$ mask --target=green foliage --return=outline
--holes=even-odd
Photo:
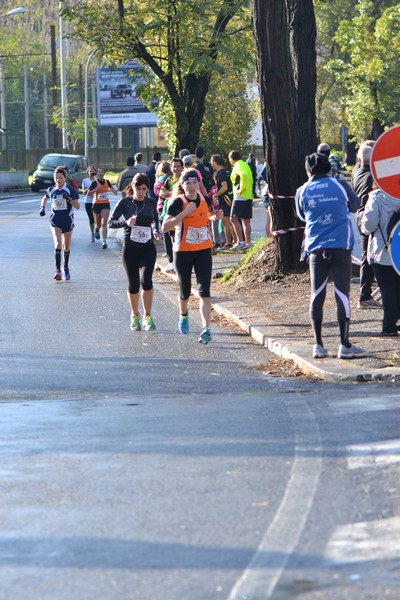
[[[333,2],[322,0],[315,0],[315,13],[317,29],[317,81],[316,104],[316,115],[317,121],[316,126],[318,138],[331,143],[339,143],[339,131],[341,123],[348,124],[342,100],[346,92],[345,85],[338,81],[333,71],[326,68],[326,64],[338,55],[339,48],[334,39],[341,18],[346,15],[350,20],[355,13],[354,4],[351,0],[337,0]]]
[[[85,137],[85,119],[77,116],[73,111],[69,110],[65,114],[60,107],[53,111],[51,122],[61,130],[65,126],[68,138],[69,148],[74,153],[76,153],[78,143],[84,141]],[[90,134],[97,125],[97,119],[88,118],[88,130]]]
[[[227,160],[229,152],[233,149],[240,149],[243,153],[249,150],[248,146],[249,136],[257,116],[260,112],[259,100],[252,100],[246,96],[247,84],[245,73],[238,77],[236,73],[231,73],[223,78],[214,78],[211,83],[210,92],[206,104],[205,115],[200,135],[200,145],[203,146],[208,156],[213,153],[218,153]]]
[[[272,238],[259,237],[254,243],[241,257],[237,264],[233,267],[226,270],[221,278],[217,280],[219,284],[223,284],[227,282],[233,282],[237,279],[243,276],[244,272],[251,271],[254,265],[255,260],[259,260],[260,254],[264,252],[264,248],[268,248],[273,242]]]
[[[349,18],[340,21],[334,36],[331,56],[324,66],[323,78],[331,83],[339,97],[336,111],[341,123],[349,125],[349,132],[358,142],[370,136],[373,122],[378,122],[383,126],[389,127],[400,120],[400,72],[398,68],[398,60],[400,45],[400,6],[395,2],[375,2],[371,0],[360,0],[350,14]]]
[[[205,108],[205,102],[211,82],[223,78],[230,72],[241,73],[251,65],[253,60],[253,46],[249,0],[198,0],[194,2],[182,0],[139,0],[135,2],[118,1],[118,11],[99,11],[98,3],[91,0],[81,0],[71,5],[64,2],[63,14],[74,25],[74,34],[96,48],[97,54],[111,64],[122,64],[133,58],[142,65],[145,82],[138,90],[141,98],[150,106],[152,98],[158,97],[159,105],[151,109],[159,116],[169,147],[186,142],[195,145],[198,141]]]

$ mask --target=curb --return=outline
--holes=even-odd
[[[248,307],[236,301],[235,308],[229,308],[217,302],[212,302],[212,307],[216,313],[223,316],[236,324],[259,345],[264,346],[270,351],[283,359],[293,361],[304,373],[326,381],[350,383],[373,382],[393,382],[400,381],[400,368],[389,367],[379,369],[357,366],[357,361],[353,360],[346,361],[332,356],[325,359],[311,359],[307,357],[311,352],[311,346],[306,346],[303,341],[295,338],[291,339],[290,347],[278,338],[272,337],[266,333],[259,327],[251,322],[251,319],[238,315],[239,309],[244,315],[250,311]],[[157,259],[156,268],[176,282],[177,278],[175,274],[165,272],[165,266]],[[198,298],[197,290],[192,288],[192,294]]]

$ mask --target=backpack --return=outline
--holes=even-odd
[[[386,231],[386,240],[385,237],[382,231],[381,227],[379,226],[384,243],[386,249],[388,249],[389,244],[390,246],[393,230],[396,225],[400,220],[400,211],[395,211],[391,216],[388,223]]]
[[[400,220],[400,211],[397,211],[392,214],[387,227],[387,241],[388,239],[387,245],[389,245],[391,241],[393,230],[396,225]]]

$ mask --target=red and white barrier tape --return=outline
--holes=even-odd
[[[294,227],[283,229],[271,231],[271,233],[273,236],[277,236],[285,234],[289,232],[302,230],[303,229],[306,227],[302,226],[300,227]]]
[[[269,192],[268,193],[268,197],[274,199],[293,199],[296,197],[294,196],[276,195],[274,195]]]

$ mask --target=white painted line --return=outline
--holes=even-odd
[[[400,401],[400,397],[397,393],[396,395],[384,398],[380,397],[369,397],[341,400],[339,400],[332,405],[332,413],[336,415],[364,413],[398,410]]]
[[[392,158],[375,161],[373,162],[376,172],[377,178],[383,178],[398,175],[400,175],[400,156],[392,157]]]
[[[392,464],[400,463],[400,439],[379,442],[371,444],[363,444],[348,446],[347,451],[349,455],[347,459],[348,469],[354,469],[369,468],[377,466],[386,466]]]
[[[386,559],[398,559],[400,552],[400,517],[392,517],[394,518],[348,524],[336,529],[326,548],[325,558],[330,562],[336,564],[344,564],[357,563],[369,561],[382,561]]]
[[[295,433],[295,455],[288,483],[280,505],[254,556],[238,581],[229,594],[227,600],[268,600],[272,596],[287,563],[299,540],[306,523],[315,495],[322,466],[322,460],[320,454],[320,434],[316,420],[307,403],[301,400],[294,402],[293,397],[287,407],[292,420]],[[310,459],[310,452],[314,451],[315,455]]]

